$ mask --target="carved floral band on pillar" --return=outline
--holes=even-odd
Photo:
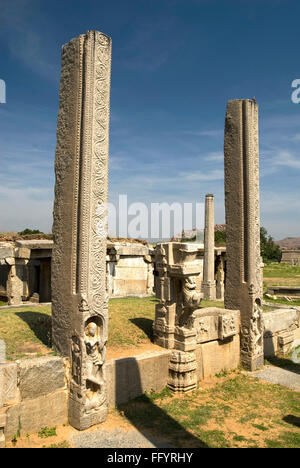
[[[71,363],[70,395],[69,400],[69,423],[80,430],[105,420],[107,413],[107,396],[105,372],[105,350],[108,332],[108,296],[106,288],[107,193],[108,185],[109,117],[110,79],[111,57],[111,39],[104,34],[96,31],[90,31],[72,40],[63,47],[60,94],[60,106],[58,120],[56,158],[55,164],[56,176],[53,231],[54,243],[52,262],[52,281],[53,301],[52,305],[53,327],[53,342],[56,349],[60,354],[70,357]]]
[[[225,124],[224,152],[225,160],[225,198],[226,220],[226,268],[225,307],[229,309],[238,309],[241,313],[241,358],[242,364],[246,369],[254,370],[262,366],[264,362],[263,345],[263,332],[262,309],[261,303],[262,295],[261,260],[260,253],[260,224],[259,201],[259,158],[258,135],[258,106],[255,101],[247,100],[230,100],[227,105]]]

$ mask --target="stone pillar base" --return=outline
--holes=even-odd
[[[216,298],[216,283],[215,281],[213,282],[206,283],[202,282],[202,284],[203,298],[206,300],[215,300]]]
[[[243,356],[243,353],[241,356],[241,363],[242,367],[246,370],[253,371],[257,370],[263,367],[264,365],[264,355],[262,355],[250,358],[249,356]]]
[[[197,385],[197,380],[196,371],[197,365],[195,355],[194,353],[191,353],[179,351],[174,351],[171,356],[169,367],[169,373],[168,386],[172,392],[177,393],[184,393],[192,391],[196,389]]]
[[[69,424],[78,430],[84,430],[94,425],[99,424],[105,421],[108,413],[108,409],[106,405],[99,408],[92,409],[90,412],[84,410],[83,404],[76,401],[71,398],[69,398],[68,416]]]
[[[161,330],[157,330],[156,328],[153,328],[154,339],[154,343],[157,345],[167,349],[173,349],[174,347],[174,332],[170,333],[166,332],[162,332]]]

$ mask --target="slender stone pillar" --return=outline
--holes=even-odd
[[[259,159],[258,136],[258,106],[255,101],[247,100],[230,100],[227,105],[224,148],[225,162],[225,198],[226,220],[226,255],[227,261],[225,295],[225,307],[231,309],[239,309],[241,313],[241,362],[246,369],[254,370],[262,366],[264,362],[263,349],[263,329],[261,295],[261,286],[260,231],[259,194]]]
[[[13,258],[9,258],[5,260],[10,267],[8,276],[7,281],[7,289],[8,305],[17,305],[22,303],[22,299],[24,294],[24,271],[29,260],[17,259]]]
[[[216,276],[216,299],[223,300],[224,300],[224,294],[225,274],[224,267],[225,259],[223,255],[219,255]]]
[[[111,38],[97,31],[89,31],[72,40],[62,48],[62,64],[55,167],[56,177],[53,226],[54,242],[52,261],[52,302],[53,342],[55,349],[62,355],[70,358],[69,423],[80,430],[105,420],[107,413],[107,399],[105,369],[105,352],[108,333],[108,296],[106,290],[106,239],[107,235],[106,214],[108,172],[109,112],[111,53]]]
[[[202,288],[204,296],[204,299],[210,300],[214,300],[216,297],[215,267],[214,237],[214,196],[211,194],[207,194],[205,202],[205,220],[204,243],[204,254],[203,277]]]

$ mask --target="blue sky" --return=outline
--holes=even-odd
[[[300,2],[292,0],[112,0],[108,1],[92,0],[53,1],[35,0],[0,0],[0,42],[1,48],[0,79],[5,80],[7,89],[6,104],[0,104],[0,231],[38,228],[46,232],[51,231],[54,181],[54,163],[61,45],[92,28],[110,35],[113,40],[111,101],[109,199],[114,202],[120,194],[128,194],[129,202],[202,202],[206,193],[215,193],[216,223],[224,223],[223,134],[226,103],[228,99],[255,97],[260,108],[261,223],[277,240],[286,236],[300,236],[300,128],[299,123],[300,105],[291,102],[292,80],[300,78],[299,59],[299,26]]]

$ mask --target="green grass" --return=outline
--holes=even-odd
[[[113,347],[117,347],[136,346],[141,344],[148,343],[153,339],[152,326],[155,315],[155,305],[157,301],[153,295],[152,297],[142,298],[130,298],[110,299],[109,304],[109,337],[108,346]]]
[[[298,276],[299,278],[299,285],[300,283],[300,267],[294,266],[289,265],[291,264],[281,263],[272,263],[264,265],[264,269],[263,274],[264,278],[294,278]]]
[[[56,426],[55,426],[51,428],[46,427],[42,428],[40,432],[38,432],[38,437],[42,438],[46,438],[55,436],[57,435],[56,430]]]
[[[283,298],[277,297],[277,299],[269,298],[264,295],[264,300],[269,303],[280,304],[282,304],[290,306],[300,306],[300,299],[298,300],[291,300],[287,301],[287,300]],[[266,305],[265,307],[264,305],[264,311],[265,309]],[[269,310],[273,310],[275,309],[271,309]]]
[[[166,389],[160,393],[147,394],[119,407],[118,410],[143,433],[166,441],[176,448],[199,447],[219,448],[234,447],[263,447],[276,446],[299,447],[300,394],[278,385],[266,384],[236,371],[235,373],[225,377],[214,386],[206,390],[197,390],[186,395],[176,396]]]
[[[51,325],[50,306],[37,306],[39,307],[17,308],[0,310],[0,338],[6,342],[7,359],[13,360],[27,356],[47,353],[51,352]]]
[[[31,306],[8,309],[0,309],[0,338],[6,342],[7,356],[9,360],[21,359],[25,357],[35,357],[49,353],[53,353],[51,339],[51,306]],[[138,347],[145,344],[150,344],[153,340],[153,336],[152,327],[155,315],[155,306],[157,299],[153,296],[145,298],[130,298],[110,299],[109,304],[109,333],[108,348],[126,348],[131,346]],[[223,302],[217,302],[203,301],[203,307],[213,306],[214,307],[223,307]]]
[[[46,448],[63,448],[65,449],[70,447],[68,441],[66,441],[66,440],[56,444],[52,444],[48,447],[43,447]]]

